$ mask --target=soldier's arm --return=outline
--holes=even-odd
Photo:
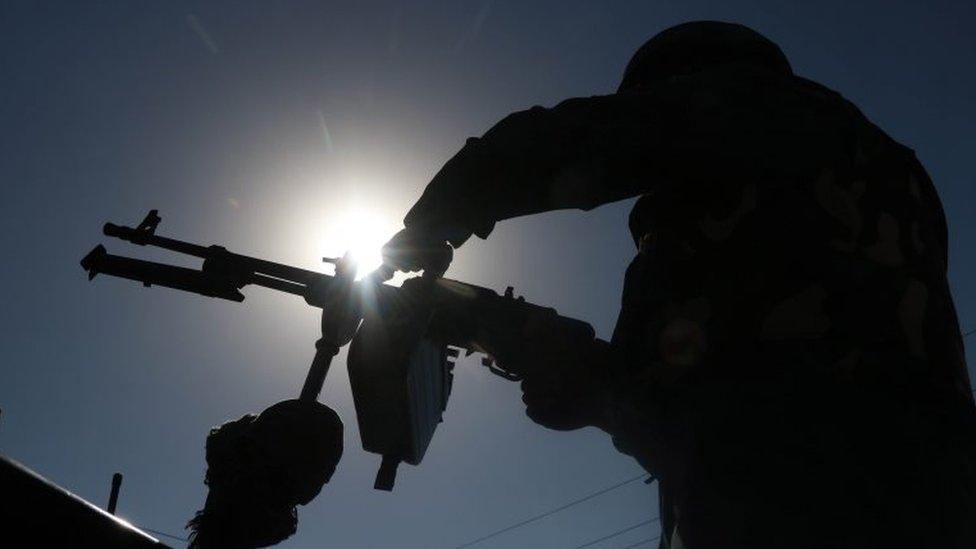
[[[646,190],[648,175],[643,152],[660,140],[662,122],[654,119],[654,108],[647,108],[648,98],[642,95],[612,95],[567,100],[553,108],[536,107],[507,116],[480,138],[472,138],[436,175],[404,220],[405,227],[451,226],[467,229],[464,238],[473,233],[485,238],[496,221],[553,210],[573,208],[587,210],[603,204],[636,195]],[[450,238],[456,247],[464,239]]]

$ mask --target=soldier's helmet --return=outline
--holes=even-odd
[[[694,73],[715,66],[729,64],[747,64],[786,74],[792,74],[792,69],[786,57],[777,45],[759,33],[743,25],[713,21],[696,21],[682,24],[666,29],[650,39],[637,51],[628,64],[618,91],[632,91],[677,76]]]

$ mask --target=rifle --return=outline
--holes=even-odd
[[[322,336],[316,343],[316,351],[299,399],[316,401],[331,363],[339,348],[351,342],[347,364],[363,449],[384,456],[373,487],[391,491],[399,462],[419,465],[447,406],[453,378],[452,371],[460,350],[483,353],[482,363],[494,374],[516,382],[526,373],[494,360],[495,350],[519,348],[527,328],[554,330],[583,349],[594,342],[595,332],[588,323],[558,315],[557,311],[515,297],[511,286],[501,295],[487,288],[448,279],[424,276],[409,279],[397,288],[372,275],[355,281],[355,267],[348,258],[322,259],[335,264],[335,276],[233,253],[220,246],[204,246],[156,235],[161,218],[153,209],[136,228],[105,223],[102,233],[137,245],[158,247],[203,259],[200,270],[109,254],[100,244],[80,261],[90,278],[103,274],[137,281],[148,287],[156,285],[240,303],[246,298],[239,290],[250,284],[302,297],[309,305],[322,309]]]

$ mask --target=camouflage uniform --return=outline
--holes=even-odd
[[[676,76],[635,91],[566,101],[549,110],[539,107],[507,117],[479,139],[471,139],[434,179],[404,223],[456,224],[485,237],[497,220],[561,208],[588,208],[641,194],[629,222],[639,252],[627,271],[621,311],[611,345],[616,379],[613,441],[661,480],[663,544],[688,547],[974,547],[974,408],[959,329],[946,278],[946,221],[933,184],[911,150],[895,142],[837,93],[792,74],[746,63],[726,63]]]

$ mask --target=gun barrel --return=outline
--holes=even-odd
[[[238,291],[238,287],[233,280],[221,278],[198,270],[108,254],[103,246],[99,245],[81,260],[81,264],[89,273],[90,279],[100,273],[141,282],[147,286],[158,285],[208,296],[239,302],[244,301],[244,296]]]
[[[232,273],[239,274],[252,273],[259,274],[306,286],[321,284],[332,277],[317,272],[259,259],[230,252],[219,246],[205,246],[175,239],[159,236],[150,231],[107,223],[103,226],[103,234],[142,246],[152,246],[205,259],[204,271],[217,270],[223,273]],[[281,289],[267,283],[262,285],[276,289]],[[284,291],[296,293],[293,289]]]
[[[89,272],[90,278],[103,273],[108,275],[140,282],[147,286],[157,285],[238,302],[244,301],[244,296],[237,290],[245,285],[252,284],[300,296],[308,300],[309,288],[304,285],[255,273],[240,273],[241,277],[224,277],[207,270],[199,270],[108,254],[103,246],[99,245],[88,254],[81,262],[82,267]]]
[[[209,254],[209,248],[204,246],[169,238],[158,236],[150,232],[140,230],[126,226],[121,226],[110,223],[106,223],[103,227],[103,234],[110,237],[117,238],[135,244],[143,246],[147,245],[171,250],[180,253],[206,259]]]

